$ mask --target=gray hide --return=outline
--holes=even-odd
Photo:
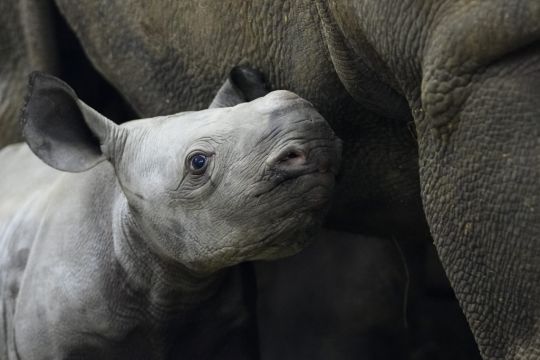
[[[25,144],[12,145],[0,151],[0,167],[4,170],[0,182],[0,322],[0,357],[4,359],[126,358],[245,359],[257,357],[247,346],[251,335],[246,325],[248,315],[243,303],[237,268],[227,271],[223,269],[247,260],[271,259],[293,254],[302,248],[318,224],[330,197],[340,159],[341,144],[325,121],[308,102],[288,91],[275,91],[257,100],[232,107],[184,113],[134,121],[118,126],[79,100],[71,88],[56,78],[38,73],[32,76],[30,95],[23,113]]]

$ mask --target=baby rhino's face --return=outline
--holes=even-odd
[[[289,91],[275,91],[262,98],[230,108],[213,109],[133,122],[126,124],[128,134],[118,173],[128,199],[146,236],[162,254],[186,265],[195,271],[210,272],[247,260],[276,258],[291,254],[301,249],[320,221],[331,197],[336,173],[340,164],[341,143],[327,123],[311,104]]]

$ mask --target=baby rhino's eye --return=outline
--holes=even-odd
[[[208,157],[204,154],[200,153],[196,153],[191,156],[190,161],[190,169],[193,173],[198,174],[202,174],[205,170],[207,166],[208,162]]]

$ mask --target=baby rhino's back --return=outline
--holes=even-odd
[[[62,173],[51,168],[40,161],[30,150],[26,144],[14,144],[0,150],[0,315],[0,351],[0,359],[7,359],[13,357],[13,335],[11,326],[15,303],[20,286],[21,279],[35,234],[39,227],[47,195],[53,185]]]

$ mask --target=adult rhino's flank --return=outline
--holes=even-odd
[[[56,78],[38,73],[31,78],[31,92],[23,114],[25,144],[12,145],[0,151],[0,270],[0,359],[126,358],[247,359],[254,355],[248,344],[251,335],[250,321],[241,292],[241,281],[237,267],[223,269],[247,260],[279,258],[302,249],[310,232],[319,222],[332,190],[340,156],[340,143],[327,123],[308,102],[288,91],[275,91],[259,99],[232,107],[218,108],[134,121],[118,126],[79,100],[71,88]],[[221,91],[212,104],[231,104],[231,92]]]

